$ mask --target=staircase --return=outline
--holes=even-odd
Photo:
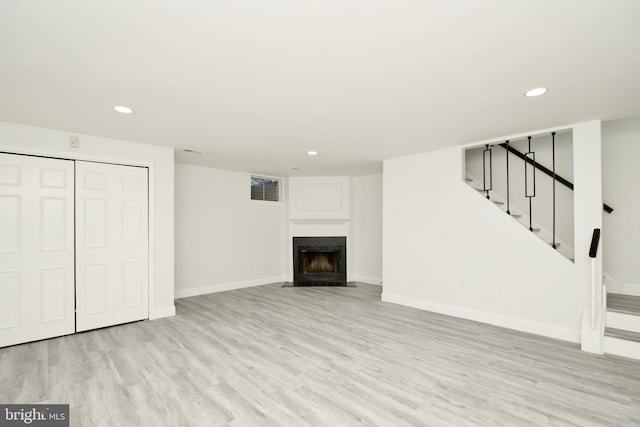
[[[573,196],[574,184],[556,173],[556,133],[552,132],[546,162],[544,158],[546,144],[541,141],[532,146],[532,136],[527,137],[526,141],[507,141],[503,143],[470,148],[465,151],[465,172],[464,181],[495,206],[570,261],[575,263],[573,226]],[[590,306],[584,309],[581,328],[581,347],[583,351],[599,354],[611,354],[640,360],[640,296],[607,293],[606,280],[599,280],[602,260],[597,256],[601,230],[595,222],[588,256],[592,259],[591,265]],[[566,167],[570,152],[565,145],[564,151],[565,169],[571,179],[571,169]],[[603,210],[608,213],[613,212],[613,208],[603,203]],[[563,185],[557,191],[555,183]],[[552,166],[546,168],[541,161]],[[536,175],[541,177],[536,185]],[[538,150],[538,161],[534,149]],[[561,241],[560,235],[567,240]]]
[[[507,214],[528,230],[531,224],[531,232],[544,241],[551,247],[553,238],[552,233],[536,221],[531,221],[528,215],[512,205],[507,213],[506,199],[494,191],[491,193],[490,200],[494,205]],[[555,245],[556,251],[572,262],[574,261],[574,250],[572,246],[561,240],[556,237]],[[482,188],[483,184],[482,180],[475,177],[468,173],[465,174],[465,182],[484,196],[487,192]]]
[[[503,211],[570,261],[574,262],[573,237],[573,183],[556,173],[556,164],[561,165],[561,169],[569,173],[568,178],[572,179],[571,171],[572,153],[572,133],[563,132],[556,147],[556,131],[549,135],[538,135],[505,142],[470,148],[465,151],[465,181]],[[540,162],[547,163],[550,167],[545,166]]]
[[[613,354],[631,358],[640,359],[640,297],[636,296],[608,293],[607,298],[606,325],[604,337],[604,352],[607,354]]]

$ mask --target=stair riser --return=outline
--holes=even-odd
[[[640,316],[636,316],[628,314],[613,312],[608,311],[606,315],[606,327],[625,330],[640,333]]]
[[[638,342],[624,340],[616,338],[604,336],[604,352],[607,354],[612,354],[616,355],[640,360],[640,343]]]

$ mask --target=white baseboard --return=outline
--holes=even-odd
[[[172,305],[171,306],[154,309],[150,312],[149,320],[150,319],[151,320],[175,316],[175,307],[176,306]]]
[[[382,284],[382,280],[383,279],[374,277],[366,276],[362,276],[356,275],[352,277],[353,281],[365,283],[375,285],[380,285]]]
[[[576,343],[580,343],[581,337],[581,331],[569,329],[518,318],[455,306],[437,303],[425,300],[414,298],[383,292],[381,297],[382,301],[388,302],[442,314],[516,330],[568,341]]]
[[[623,285],[615,280],[610,278],[606,275],[605,274],[603,282],[606,286],[606,289],[608,293],[622,294],[623,292]]]
[[[611,293],[629,295],[636,296],[640,296],[640,284],[628,283],[622,283],[605,272],[603,275],[603,283],[605,283],[607,287],[607,292]]]
[[[215,284],[200,287],[175,290],[174,297],[177,299],[206,294],[219,292],[256,286],[285,281],[283,276],[277,276],[266,278],[254,279],[246,281]]]
[[[624,283],[622,286],[622,293],[626,295],[640,296],[640,284],[636,284]]]
[[[618,283],[614,284],[609,283],[607,286],[607,292],[617,294],[629,295],[634,296],[640,296],[640,284],[626,284],[628,283],[622,284]]]

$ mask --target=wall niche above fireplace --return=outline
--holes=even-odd
[[[294,284],[309,285],[345,284],[347,276],[346,271],[346,237],[341,236],[337,237],[293,237],[293,250]]]

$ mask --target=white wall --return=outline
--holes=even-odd
[[[640,225],[638,219],[640,212],[640,196],[638,171],[640,158],[640,116],[628,119],[611,121],[603,123],[603,140],[602,145],[603,167],[603,195],[605,202],[614,208],[614,213],[603,215],[603,244],[606,249],[603,262],[603,271],[622,283],[635,285],[640,289]]]
[[[0,122],[0,150],[12,152],[95,161],[107,161],[117,163],[150,166],[150,199],[153,203],[150,207],[150,251],[153,255],[149,262],[152,266],[150,277],[150,318],[158,318],[175,314],[174,303],[174,238],[173,234],[174,220],[173,212],[174,154],[173,149],[64,131]],[[68,139],[72,135],[80,137],[80,148],[70,148]]]
[[[352,181],[352,192],[353,196],[352,209],[352,225],[351,229],[352,241],[355,247],[353,254],[353,259],[350,264],[354,272],[354,280],[375,284],[380,284],[382,280],[382,191],[383,180],[382,174],[376,174],[356,177]]]
[[[282,257],[284,252],[282,235],[286,234],[282,221],[286,206],[282,203],[250,201],[250,174],[182,164],[176,164],[175,170],[176,266],[176,298],[281,281],[284,280]]]
[[[463,182],[463,147],[454,147],[433,152],[385,161],[383,183],[383,300],[572,341],[579,342],[583,309],[587,307],[589,283],[584,276],[590,265],[584,242],[585,236],[590,236],[593,217],[601,216],[600,195],[576,194],[576,239],[577,249],[575,265],[554,251],[524,228],[499,211]],[[599,163],[600,129],[598,123],[577,126],[574,130],[574,153],[585,153],[574,156],[575,184],[579,188],[582,171],[595,162]],[[425,183],[434,183],[425,190]]]
[[[292,279],[292,236],[347,236],[348,280],[360,280],[378,284],[381,279],[382,203],[381,174],[355,178],[339,177],[308,177],[284,179],[282,190],[284,203],[253,202],[249,200],[249,173],[236,172],[181,164],[175,165],[176,270],[176,297],[183,297]],[[336,186],[335,193],[323,191],[329,202],[335,202],[330,211],[325,210],[326,204],[315,210],[298,200],[298,204],[290,207],[289,193],[303,193],[308,190],[314,192],[325,184]],[[351,234],[356,227],[360,236]],[[294,216],[304,218],[290,219],[291,211]]]

